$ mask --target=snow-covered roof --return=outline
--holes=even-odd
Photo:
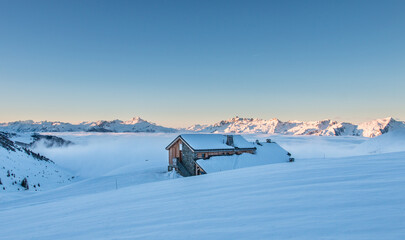
[[[288,152],[277,144],[278,143],[262,143],[262,145],[255,145],[257,149],[255,154],[245,153],[240,155],[222,156],[214,156],[207,159],[201,159],[196,161],[199,166],[207,173],[217,172],[235,169],[256,166],[270,164],[275,163],[288,162],[289,158],[287,154]]]
[[[234,146],[230,146],[226,144],[227,139],[227,135],[217,134],[180,134],[167,148],[167,149],[175,142],[180,138],[191,148],[195,151],[210,150],[233,150],[237,148],[242,149],[254,149],[255,145],[247,141],[246,139],[239,135],[233,135]]]

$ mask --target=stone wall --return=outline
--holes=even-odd
[[[192,151],[186,144],[182,144],[182,162],[184,166],[189,172],[191,175],[195,175],[195,169],[196,165],[195,160],[194,160],[196,156],[195,155]]]

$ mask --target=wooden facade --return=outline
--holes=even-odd
[[[173,159],[175,158],[181,161],[181,146],[182,142],[181,139],[179,139],[168,149],[169,153],[169,166],[172,166],[173,164]]]
[[[205,174],[204,169],[196,163],[196,160],[203,159],[208,159],[214,156],[222,156],[247,153],[255,154],[256,148],[240,149],[236,147],[232,149],[203,149],[205,150],[194,149],[180,136],[179,136],[165,148],[168,150],[169,163],[168,170],[171,171],[174,169],[184,176]],[[187,171],[187,173],[184,172]]]

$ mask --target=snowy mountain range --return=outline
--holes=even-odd
[[[350,123],[333,121],[328,119],[327,120],[306,122],[300,121],[289,121],[283,122],[276,118],[268,120],[248,118],[242,118],[237,117],[222,121],[212,125],[197,125],[187,128],[188,131],[219,133],[232,133],[251,134],[255,133],[272,134],[295,135],[308,135],[331,136],[354,136],[375,137],[393,130],[401,128],[405,128],[405,123],[394,119],[390,117],[389,118],[379,119],[357,125]]]
[[[156,132],[171,133],[179,131],[210,133],[227,133],[250,134],[256,133],[271,134],[296,135],[342,136],[355,136],[374,137],[386,133],[395,129],[405,128],[405,122],[395,120],[391,117],[365,122],[357,125],[352,123],[332,121],[333,120],[311,121],[307,122],[301,121],[287,121],[283,122],[276,118],[268,120],[249,118],[242,118],[236,117],[210,125],[194,125],[188,128],[177,129],[160,126],[137,117],[135,117],[128,121],[115,120],[111,121],[83,122],[79,124],[75,124],[60,122],[51,122],[47,121],[35,122],[31,120],[6,123],[0,123],[0,131],[11,132]]]
[[[134,117],[134,118],[128,121],[115,120],[111,121],[83,122],[79,124],[75,124],[60,122],[55,122],[45,121],[35,122],[31,120],[23,121],[19,121],[7,123],[0,123],[0,131],[13,132],[173,132],[177,131],[176,129],[168,128],[157,125],[144,120],[138,117]]]

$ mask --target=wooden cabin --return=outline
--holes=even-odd
[[[240,135],[203,134],[182,134],[175,138],[166,148],[169,152],[169,163],[168,170],[171,171],[175,168],[182,176],[187,176],[205,174],[205,170],[197,163],[198,160],[203,159],[208,159],[214,156],[226,156],[239,155],[245,153],[255,154],[256,149],[255,144],[247,141]]]

